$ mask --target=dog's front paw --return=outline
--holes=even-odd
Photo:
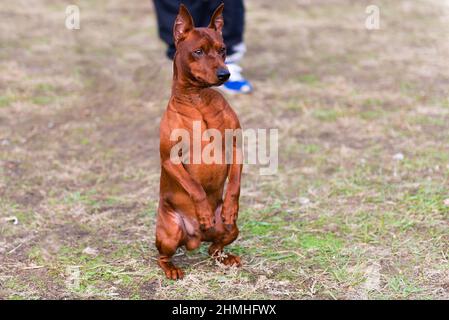
[[[238,211],[238,205],[234,205],[230,206],[225,206],[223,207],[221,216],[223,223],[226,226],[224,227],[230,228],[230,226],[232,226],[236,224],[237,217]]]
[[[200,224],[200,227],[201,231],[206,232],[211,232],[215,231],[215,227],[213,226],[214,225],[210,226],[204,224]]]
[[[213,218],[209,219],[204,219],[200,220],[200,227],[201,231],[206,232],[214,231],[215,227],[215,219]]]
[[[200,228],[203,231],[208,230],[214,227],[215,223],[215,217],[212,211],[210,206],[207,201],[203,201],[205,202],[202,202],[196,207],[196,211]]]

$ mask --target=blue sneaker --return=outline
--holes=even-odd
[[[228,63],[227,66],[231,74],[229,80],[219,87],[219,89],[227,93],[234,94],[245,93],[249,93],[253,91],[253,88],[249,81],[244,78],[241,73],[242,69],[241,67],[234,63]]]

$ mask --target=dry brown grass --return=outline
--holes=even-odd
[[[247,56],[242,65],[257,90],[250,96],[228,97],[245,127],[280,128],[280,166],[278,176],[259,177],[257,167],[245,167],[241,206],[241,236],[231,248],[243,256],[244,268],[227,270],[213,264],[203,248],[193,254],[180,251],[176,259],[188,272],[185,281],[167,282],[155,264],[154,221],[159,176],[158,123],[170,95],[171,65],[164,57],[162,43],[157,39],[154,14],[150,1],[76,1],[81,10],[81,30],[71,32],[64,27],[65,4],[58,1],[39,0],[30,8],[27,1],[3,2],[0,18],[0,298],[111,298],[115,299],[234,298],[290,299],[297,298],[352,299],[449,298],[449,206],[445,200],[449,198],[449,49],[448,34],[449,6],[442,1],[376,1],[381,9],[381,31],[367,31],[364,27],[366,1],[334,0],[330,1],[247,1]],[[77,290],[67,286],[67,267],[80,266],[81,284]],[[402,161],[393,159],[399,152],[405,157]],[[309,205],[300,200],[301,196],[310,199]]]

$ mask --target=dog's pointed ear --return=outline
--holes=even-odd
[[[183,40],[192,29],[193,31],[194,25],[193,19],[187,8],[182,4],[181,3],[179,10],[179,12],[175,20],[174,26],[173,29],[173,33],[175,45],[179,43],[179,41]]]
[[[209,26],[209,28],[211,28],[221,33],[224,25],[223,12],[224,7],[224,3],[221,3],[217,9],[215,11],[212,16]]]

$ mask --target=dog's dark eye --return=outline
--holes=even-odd
[[[226,53],[226,49],[227,48],[223,47],[219,50],[219,52],[221,55],[225,55]]]
[[[202,56],[204,53],[205,52],[201,49],[198,49],[194,51],[194,53],[193,51],[194,55],[198,56]]]

